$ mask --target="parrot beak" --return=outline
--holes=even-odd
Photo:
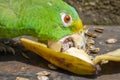
[[[79,75],[88,75],[95,74],[96,72],[96,68],[94,64],[90,58],[88,54],[86,54],[84,50],[80,49],[77,49],[73,47],[73,48],[68,49],[63,52],[57,52],[54,50],[49,48],[44,44],[33,41],[28,39],[22,38],[21,37],[21,42],[25,47],[27,49],[41,56],[41,57],[45,59],[56,66],[60,67],[61,68],[69,71]]]
[[[84,27],[81,20],[79,18],[78,21],[73,21],[73,24],[75,27],[73,31],[73,34],[77,33],[82,32],[84,31]]]
[[[77,33],[75,34],[74,34],[67,36],[64,37],[58,41],[48,41],[48,48],[55,50],[57,52],[63,52],[72,47],[74,47],[78,49],[85,49],[86,41],[86,37],[85,39],[84,33],[79,34],[81,33]]]

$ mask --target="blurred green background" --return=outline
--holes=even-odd
[[[75,7],[79,14],[84,24],[91,25],[120,25],[120,0],[63,0],[65,1],[74,7]]]

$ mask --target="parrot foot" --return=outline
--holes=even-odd
[[[15,55],[16,54],[16,55],[22,55],[24,58],[31,59],[29,58],[28,54],[26,54],[29,51],[25,49],[21,44],[19,40],[21,38],[17,37],[12,39],[8,39],[8,38],[0,38],[0,55],[6,55],[6,54]],[[16,53],[17,53],[17,54]]]
[[[15,51],[13,47],[14,41],[11,39],[4,38],[0,39],[0,54],[15,54]]]

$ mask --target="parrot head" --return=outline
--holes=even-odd
[[[37,34],[36,33],[37,38],[38,38],[43,41],[47,41],[47,45],[45,44],[38,43],[28,40],[22,38],[21,41],[22,43],[27,49],[32,51],[39,55],[45,59],[49,61],[53,64],[66,70],[70,71],[74,73],[81,74],[92,74],[96,72],[96,68],[88,55],[89,54],[86,54],[84,50],[81,50],[85,48],[86,40],[84,34],[84,28],[82,24],[82,22],[75,9],[66,3],[61,0],[37,0],[35,7],[33,3],[31,8],[30,6],[30,10],[29,13],[25,12],[25,13],[29,14],[27,15],[28,17],[30,13],[30,19],[26,18],[31,21],[25,22],[27,23],[32,22],[32,25],[30,24],[32,26],[36,28],[36,30],[35,30]],[[37,4],[39,5],[36,6],[36,4]],[[32,0],[34,1],[36,0]],[[40,1],[40,5],[39,3]]]
[[[78,15],[76,10],[72,7],[63,1],[61,0],[47,0],[46,3],[47,1],[46,5],[43,5],[41,4],[42,13],[37,12],[35,12],[40,14],[40,16],[37,16],[41,19],[40,20],[39,22],[41,23],[38,25],[40,25],[40,27],[36,27],[36,31],[38,31],[35,33],[39,33],[38,34],[37,38],[38,37],[42,40],[48,40],[57,41],[62,38],[69,35],[82,31],[81,32],[85,29],[84,28],[82,24],[82,22]],[[43,21],[41,22],[40,21]]]
[[[38,12],[34,12],[38,14],[39,13],[40,15],[38,16],[39,20],[39,21],[34,20],[32,21],[40,22],[39,26],[38,27],[37,26],[35,31],[37,31],[36,33],[38,34],[37,37],[40,38],[41,41],[45,41],[50,42],[51,45],[51,42],[54,43],[57,41],[59,41],[63,43],[67,41],[68,48],[69,46],[70,48],[69,42],[71,43],[71,41],[75,43],[77,44],[78,43],[78,46],[83,47],[85,46],[85,38],[83,34],[82,33],[84,32],[84,28],[82,24],[82,22],[77,12],[74,8],[63,1],[61,0],[46,0],[47,4],[46,2],[45,5],[42,5],[41,3],[40,9],[42,9],[42,12],[37,10],[33,10]],[[77,39],[69,40],[70,35],[77,34],[75,33],[80,33],[83,35],[79,36],[79,35],[77,36],[79,40],[77,40],[78,41],[80,42],[75,42],[77,41],[75,40]],[[74,45],[73,43],[71,44],[73,45]],[[76,37],[75,35],[74,37]],[[65,46],[64,44],[63,46]]]
[[[73,7],[66,3],[62,0],[43,0],[45,1],[41,0],[39,1],[33,0],[32,4],[30,3],[26,3],[26,6],[30,6],[25,9],[25,11],[23,8],[24,14],[23,20],[22,18],[21,21],[25,23],[26,24],[28,24],[25,26],[29,26],[29,28],[35,29],[35,33],[37,34],[33,35],[38,38],[40,41],[47,42],[55,42],[59,41],[63,43],[67,41],[68,44],[72,42],[78,43],[83,45],[85,40],[83,39],[84,37],[84,35],[80,35],[80,39],[78,34],[77,36],[79,40],[73,39],[74,40],[69,40],[72,39],[68,37],[72,37],[76,38],[76,35],[72,36],[70,36],[77,33],[81,33],[82,34],[84,32],[84,28],[82,24],[82,22],[78,14],[77,13],[77,12]],[[81,41],[79,42],[74,42],[76,41]],[[82,36],[82,39],[81,37]]]

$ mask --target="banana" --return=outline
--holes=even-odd
[[[39,43],[28,39],[22,38],[21,37],[21,42],[25,47],[26,48],[29,50],[30,50],[39,55],[43,58],[50,62],[51,63],[61,68],[76,74],[81,75],[89,75],[97,73],[98,70],[97,69],[96,65],[98,65],[100,63],[106,63],[106,61],[111,61],[120,62],[120,49],[118,49],[114,51],[110,52],[100,55],[96,56],[93,60],[91,60],[89,55],[84,52],[84,50],[80,49],[79,49],[72,47],[69,49],[63,52],[58,52],[52,49],[48,48],[47,47],[45,44]]]
[[[84,51],[73,48],[66,50],[68,51],[62,52],[58,52],[49,48],[47,48],[47,46],[43,44],[36,42],[33,41],[28,39],[22,38],[21,37],[21,42],[25,47],[26,48],[29,50],[30,50],[39,55],[43,58],[50,62],[51,63],[61,68],[76,74],[81,75],[88,75],[95,74],[97,70],[94,64],[91,60],[89,56]],[[79,57],[78,55],[79,53]],[[77,52],[74,52],[75,51]]]
[[[111,61],[120,62],[120,49],[117,49],[117,50],[103,54],[95,57],[95,59],[93,61],[94,64],[97,64],[101,62],[104,63],[103,61]]]

